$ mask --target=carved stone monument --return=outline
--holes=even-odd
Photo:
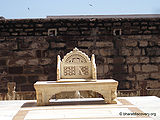
[[[95,58],[93,54],[90,61],[90,59],[86,54],[80,51],[76,48],[74,50],[69,53],[61,60],[59,54],[57,57],[57,81],[39,81],[34,84],[34,86],[36,90],[37,104],[40,105],[48,105],[49,103],[49,99],[55,94],[66,91],[76,91],[77,95],[78,94],[80,93],[77,91],[82,91],[87,90],[87,91],[91,90],[99,93],[104,96],[103,97],[107,104],[108,103],[112,103],[114,104],[118,102],[116,102],[117,94],[117,90],[118,82],[114,80],[111,79],[97,80],[96,75],[96,69]]]
[[[76,48],[74,50],[69,53],[61,60],[59,54],[57,57],[57,82],[73,82],[92,81],[96,81],[96,67],[94,54],[93,53],[90,61],[90,59],[86,54],[80,51]]]

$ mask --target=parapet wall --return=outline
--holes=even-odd
[[[160,18],[93,18],[77,19],[37,19],[5,20],[0,20],[0,73],[5,72],[8,74],[0,79],[0,92],[7,92],[7,82],[16,82],[17,86],[15,91],[30,91],[34,90],[33,85],[37,80],[56,80],[56,57],[59,53],[62,57],[67,53],[75,47],[76,47],[90,56],[95,53],[97,68],[98,78],[112,78],[119,81],[119,90],[126,90],[143,89],[147,88],[152,89],[160,88]],[[50,29],[55,31],[51,34],[48,33]]]

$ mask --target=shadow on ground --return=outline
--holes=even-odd
[[[82,100],[68,99],[64,100],[66,99],[60,100],[62,99],[57,100],[53,99],[55,100],[50,100],[50,101],[49,105],[45,105],[48,106],[60,106],[75,105],[95,105],[106,104],[104,100],[103,99],[101,100]],[[21,107],[21,108],[30,107],[39,107],[37,104],[37,102],[28,102],[24,103]]]

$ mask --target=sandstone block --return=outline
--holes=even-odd
[[[145,72],[154,72],[158,71],[158,66],[156,65],[152,65],[148,64],[146,65],[142,65],[142,71]]]
[[[67,31],[67,27],[61,27],[60,29],[59,27],[59,31]]]
[[[140,63],[149,63],[149,57],[140,57]]]
[[[93,42],[87,41],[78,41],[78,46],[81,47],[89,47],[93,46]]]
[[[96,42],[96,46],[99,47],[113,47],[113,43],[108,41],[104,42]]]
[[[160,88],[160,85],[158,80],[148,80],[147,83],[147,87],[152,89],[159,88]],[[157,96],[158,91],[154,92],[156,93]],[[152,95],[153,95],[153,94],[152,93]]]
[[[151,63],[160,63],[160,57],[152,57],[151,59]]]
[[[135,75],[128,75],[126,78],[126,80],[133,81],[137,80],[136,79]]]
[[[24,74],[43,74],[43,67],[41,66],[25,66],[24,69]]]
[[[26,64],[26,60],[22,59],[20,59],[16,61],[15,64],[20,65],[25,65]]]
[[[104,66],[102,65],[98,65],[97,68],[97,74],[103,74],[104,71],[103,70]]]
[[[65,47],[66,44],[64,43],[59,43],[51,42],[51,48],[60,48]]]
[[[108,65],[104,65],[104,73],[108,73],[109,70]]]
[[[111,64],[113,63],[113,58],[106,58],[106,63]]]
[[[133,50],[133,54],[134,56],[138,56],[141,55],[141,49],[137,48],[134,48]]]
[[[0,43],[0,50],[16,50],[18,47],[16,42],[14,41],[7,41],[9,42],[4,42]]]
[[[160,48],[147,48],[147,52],[149,56],[156,56],[160,55]]]
[[[30,32],[34,31],[34,29],[32,28],[30,29],[26,29],[23,31]]]
[[[134,71],[136,72],[140,72],[141,70],[141,66],[137,64],[137,65],[134,66]]]
[[[133,40],[126,40],[128,41],[124,41],[125,46],[130,47],[136,47],[137,45],[137,41]]]
[[[37,59],[31,59],[29,60],[28,61],[28,65],[38,65],[39,64],[39,60]]]
[[[16,36],[19,34],[15,32],[16,33],[11,33],[11,35]]]
[[[132,65],[128,65],[128,73],[132,73],[133,71],[133,66]],[[127,70],[127,66],[123,67]]]
[[[30,26],[27,24],[22,24],[24,25],[22,26],[26,28]]]
[[[145,80],[149,79],[149,74],[137,74],[136,77],[136,79],[140,81],[141,80]]]
[[[30,46],[29,48],[34,49],[41,49],[39,48],[43,49],[47,49],[49,47],[49,43],[45,41],[40,41],[36,42],[33,42]]]
[[[51,64],[52,60],[49,58],[44,58],[40,60],[40,65],[44,65]]]
[[[148,46],[148,41],[139,41],[139,45],[140,47],[144,47]]]
[[[154,30],[158,28],[156,26],[152,26],[147,28],[150,30]]]
[[[151,73],[151,78],[156,79],[160,79],[160,72],[156,72],[158,73]]]
[[[37,24],[34,26],[39,27],[43,27],[43,24]]]
[[[25,32],[20,32],[19,35],[27,35],[27,33]]]
[[[122,48],[119,54],[122,55],[126,56],[130,56],[131,54],[131,50],[127,48]]]
[[[14,30],[19,32],[23,31],[23,29],[16,29]]]
[[[136,57],[127,57],[126,60],[126,62],[130,64],[137,63],[138,63],[138,58]]]
[[[114,55],[114,50],[108,49],[100,49],[100,55],[105,56],[109,56]]]

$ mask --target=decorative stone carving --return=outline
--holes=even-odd
[[[14,82],[9,82],[7,83],[8,91],[7,96],[8,100],[15,100],[16,91],[15,93],[16,86],[16,83]]]
[[[96,81],[96,70],[95,57],[93,53],[90,61],[90,59],[86,54],[81,51],[79,51],[76,47],[74,50],[69,53],[66,54],[62,60],[62,62],[59,55],[57,57],[57,82],[61,82],[78,81]],[[75,79],[77,80],[72,80]]]

